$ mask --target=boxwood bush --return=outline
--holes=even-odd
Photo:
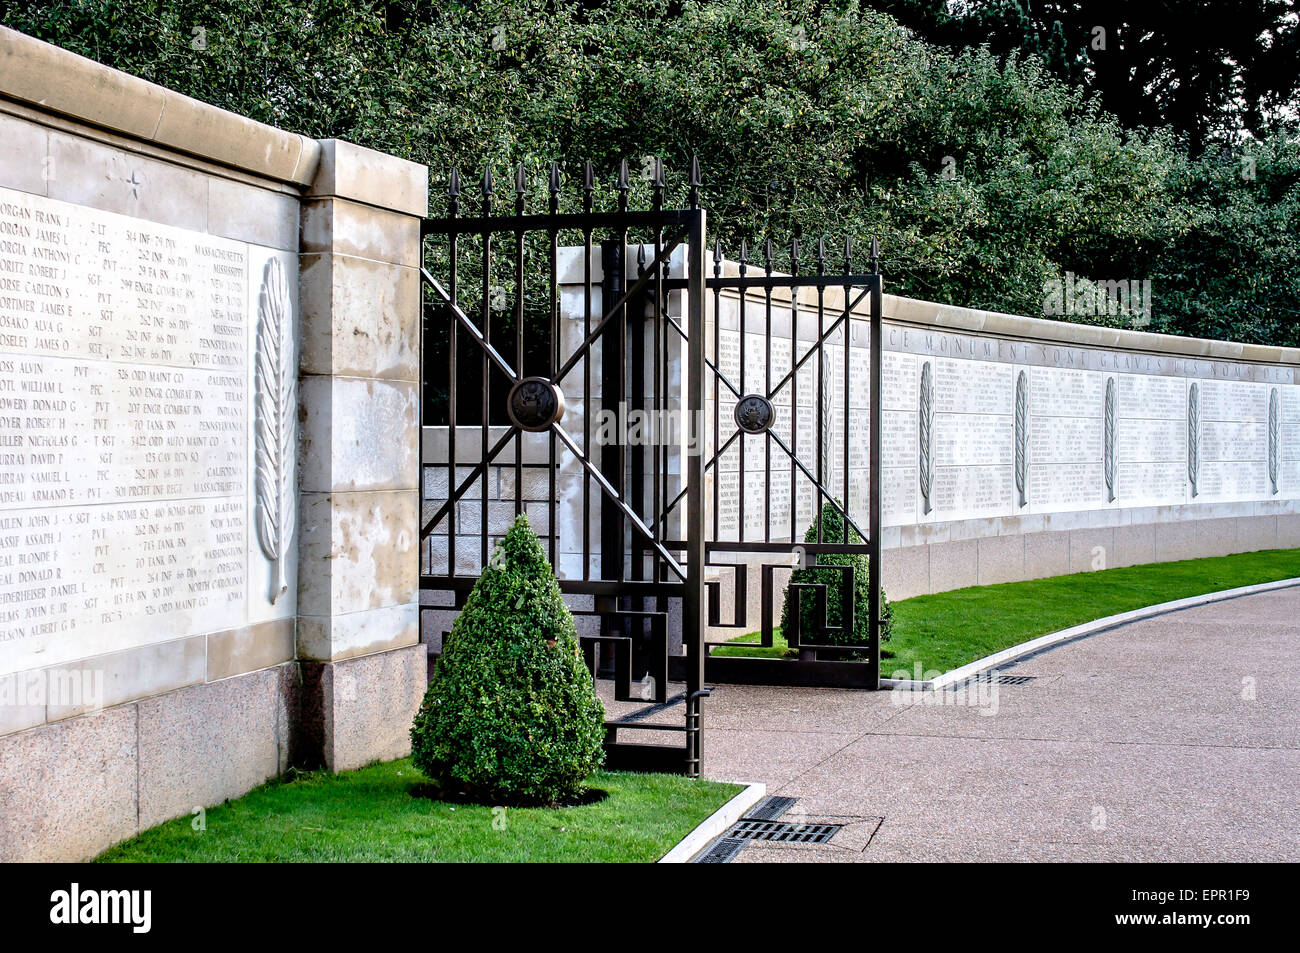
[[[521,514],[501,542],[456,619],[411,730],[414,763],[444,794],[496,805],[556,804],[577,798],[584,780],[603,764],[604,710],[582,659],[574,622],[538,539]]]
[[[814,566],[810,554],[807,567],[796,569],[791,576],[790,583],[826,584],[826,624],[839,627],[842,623],[841,596],[844,573],[824,566],[853,566],[854,625],[852,634],[828,632],[819,637],[820,620],[816,616],[816,600],[813,593],[807,591],[801,596],[799,621],[802,640],[827,644],[867,644],[869,636],[869,557],[865,554],[837,553],[823,553],[816,558],[820,565]],[[822,526],[821,542],[859,544],[864,541],[859,534],[847,526],[839,510],[834,504],[828,502],[823,505],[819,518],[811,524],[804,537],[806,543],[818,543],[818,521]],[[881,588],[882,643],[892,636],[893,609]],[[784,632],[789,633],[793,591],[787,588],[784,600],[781,625]]]

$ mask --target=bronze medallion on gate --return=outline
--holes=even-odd
[[[763,433],[771,427],[774,421],[774,407],[770,400],[758,394],[751,394],[741,398],[736,404],[734,417],[737,427],[745,433],[754,434]]]
[[[557,385],[544,377],[527,377],[516,383],[510,393],[507,407],[509,418],[514,425],[525,431],[536,432],[544,431],[563,417],[565,407],[564,396]]]

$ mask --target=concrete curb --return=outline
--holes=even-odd
[[[1067,642],[1095,634],[1127,623],[1197,606],[1264,592],[1300,586],[1300,577],[1209,593],[1145,607],[1098,619],[1056,632],[1047,634],[990,655],[945,673],[931,680],[880,679],[881,688],[921,690],[939,690],[949,685],[961,682],[980,672],[1013,661],[1017,661],[1043,650]]]
[[[660,859],[657,863],[687,863],[713,840],[724,832],[766,795],[766,784],[750,783],[700,824]]]

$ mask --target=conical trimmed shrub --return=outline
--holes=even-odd
[[[456,619],[411,730],[414,764],[446,794],[490,804],[552,804],[575,798],[584,782],[603,762],[604,711],[581,654],[572,617],[539,540],[521,514],[499,545]]]
[[[791,576],[790,583],[826,584],[826,621],[829,626],[842,626],[841,610],[844,575],[841,571],[822,567],[851,565],[853,569],[854,601],[854,633],[828,633],[819,637],[820,622],[814,593],[805,591],[800,598],[800,631],[802,640],[827,644],[850,644],[867,645],[869,637],[869,558],[866,554],[844,553],[822,553],[817,558],[819,565],[796,569]],[[834,504],[828,502],[823,505],[819,519],[822,526],[821,542],[859,544],[865,542],[858,533],[847,526],[839,510]],[[892,634],[893,610],[881,588],[881,641],[888,641]],[[793,592],[787,588],[784,601],[781,624],[783,631],[789,631]],[[818,521],[813,521],[803,538],[806,543],[818,543]]]

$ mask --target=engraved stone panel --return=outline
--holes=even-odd
[[[275,253],[244,244],[0,188],[0,674],[75,660],[117,650],[293,614],[293,597],[270,603],[276,567],[257,548],[252,497],[254,336],[263,268]],[[297,276],[293,256],[279,253],[291,276]]]

